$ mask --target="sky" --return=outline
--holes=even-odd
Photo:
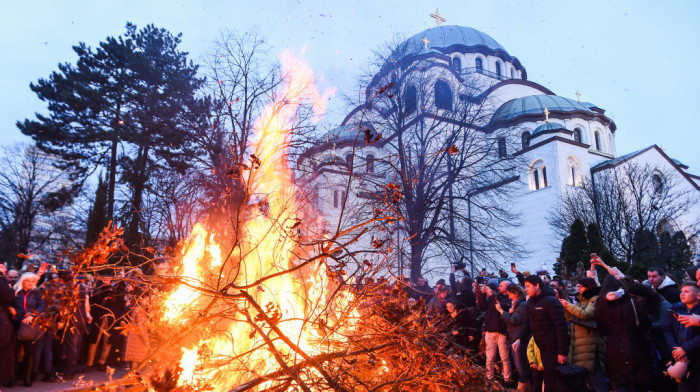
[[[347,110],[341,95],[357,95],[361,75],[371,59],[373,50],[398,37],[409,37],[435,25],[429,15],[439,9],[447,23],[472,27],[491,36],[524,65],[530,80],[543,85],[558,95],[576,99],[575,92],[581,92],[581,100],[591,102],[604,109],[617,125],[616,140],[619,156],[657,143],[672,157],[690,166],[690,173],[700,174],[700,156],[697,152],[700,115],[695,103],[700,85],[700,2],[691,0],[662,2],[646,0],[532,1],[427,1],[271,0],[180,0],[62,1],[40,0],[3,0],[0,5],[0,54],[0,144],[31,140],[18,132],[16,122],[46,111],[46,107],[29,88],[30,83],[49,76],[59,63],[77,61],[72,46],[82,42],[94,47],[108,36],[124,34],[126,21],[141,27],[150,23],[182,35],[182,47],[197,64],[216,52],[214,42],[223,30],[242,32],[257,29],[271,48],[271,56],[288,49],[301,55],[315,71],[323,89],[337,88],[337,95],[329,101],[328,123],[338,123]]]

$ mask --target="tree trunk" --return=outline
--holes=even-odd
[[[148,145],[140,147],[136,162],[136,167],[137,173],[134,174],[132,185],[133,186],[132,201],[131,199],[132,209],[131,217],[125,236],[128,246],[142,246],[140,233],[141,221],[141,214],[143,195],[145,188],[145,184],[147,180],[148,156],[150,149]]]

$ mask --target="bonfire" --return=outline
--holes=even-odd
[[[404,288],[388,286],[390,251],[373,250],[384,257],[385,263],[354,260],[346,247],[376,226],[397,219],[390,216],[376,216],[366,222],[331,235],[324,232],[323,219],[308,203],[308,195],[296,185],[288,161],[292,123],[300,105],[311,104],[317,117],[323,115],[325,97],[318,92],[311,69],[288,51],[280,57],[285,81],[257,120],[248,162],[241,162],[239,172],[246,196],[233,216],[211,216],[196,225],[170,262],[171,272],[150,277],[125,276],[131,284],[147,286],[151,304],[148,325],[154,343],[152,353],[124,378],[103,384],[98,388],[161,391],[296,391],[471,390],[500,389],[488,383],[472,359],[443,332],[440,320],[425,316],[422,305],[407,301]],[[79,256],[75,268],[105,268],[106,253],[117,251],[120,245],[104,246],[122,232],[110,226],[99,244],[102,263]],[[357,277],[374,278],[374,283],[358,285]]]

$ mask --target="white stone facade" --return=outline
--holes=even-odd
[[[548,215],[561,207],[562,195],[571,187],[578,186],[591,176],[591,168],[618,157],[615,141],[616,126],[603,110],[592,104],[558,96],[544,87],[528,80],[524,67],[491,38],[475,30],[458,26],[442,26],[419,34],[409,39],[407,44],[426,36],[431,42],[407,63],[423,73],[423,78],[433,83],[439,80],[449,83],[455,101],[462,99],[463,83],[472,76],[481,90],[472,95],[486,102],[487,114],[475,122],[485,142],[494,137],[506,137],[509,155],[519,156],[521,164],[514,171],[519,181],[509,201],[514,211],[521,214],[521,225],[512,229],[512,234],[524,248],[517,260],[497,260],[498,267],[508,270],[511,261],[516,261],[520,269],[534,271],[541,267],[550,268],[558,256],[562,240],[548,222]],[[371,110],[380,115],[381,110],[368,104],[350,113],[337,132],[320,141],[318,146],[302,155],[298,163],[300,177],[306,186],[315,188],[318,196],[317,206],[326,219],[330,228],[336,226],[348,182],[346,156],[354,154],[352,161],[356,180],[352,181],[347,198],[349,211],[355,215],[365,200],[362,196],[363,182],[381,175],[378,159],[394,153],[381,144],[367,146],[362,135],[357,133],[363,123],[360,114]],[[678,175],[677,181],[700,197],[700,177],[688,173],[658,148],[650,148],[641,153],[629,155],[624,162],[639,162],[656,165]],[[418,97],[418,113],[429,112],[439,117],[445,115],[444,109],[435,108],[434,96]],[[434,265],[435,275],[443,277],[449,265],[443,258],[435,257]],[[550,122],[562,128],[532,135],[537,128]],[[679,222],[679,227],[700,219],[700,211],[696,211],[684,222]],[[371,96],[381,84],[368,86],[367,97]],[[529,143],[523,144],[524,132],[530,133]],[[358,249],[369,244],[365,241],[355,245]],[[403,84],[398,91],[405,95]],[[545,108],[549,114],[549,122],[545,117]]]

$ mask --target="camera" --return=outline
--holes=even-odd
[[[466,263],[462,261],[460,261],[458,262],[453,264],[455,270],[460,270],[466,268]]]

